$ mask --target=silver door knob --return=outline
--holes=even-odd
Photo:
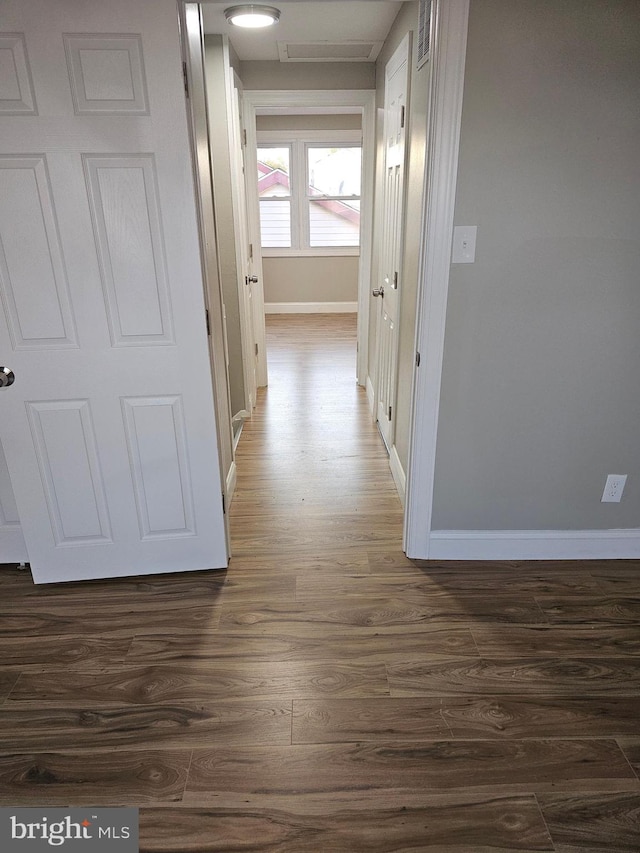
[[[377,288],[372,291],[372,295],[375,297],[384,297],[384,287],[379,287],[381,288]]]
[[[15,380],[15,376],[12,370],[4,366],[0,366],[0,388],[7,387],[13,384]]]
[[[251,283],[257,283],[258,281],[258,277],[254,275],[250,276],[245,276],[245,284],[248,285]]]

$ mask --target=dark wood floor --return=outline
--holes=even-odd
[[[7,567],[0,571],[0,804],[7,805],[140,805],[141,850],[168,852],[287,851],[294,853],[550,851],[640,851],[640,562],[472,564],[414,564],[401,553],[402,514],[380,438],[370,420],[364,392],[355,386],[355,327],[352,317],[271,317],[268,324],[271,382],[238,445],[238,489],[230,511],[234,554],[229,571],[35,588],[26,574]]]

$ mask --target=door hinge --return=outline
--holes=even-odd
[[[247,133],[246,129],[243,129],[243,143],[246,148],[247,145]]]
[[[405,108],[404,104],[401,108],[401,112],[400,125],[401,128],[404,128],[405,124]]]
[[[418,367],[420,366],[421,356],[419,351],[416,351],[416,367]]]
[[[388,411],[388,420],[391,421],[392,417],[392,408],[393,407],[389,406]]]
[[[186,61],[182,63],[183,70],[183,74],[185,94],[188,99],[189,97],[189,88],[188,77],[187,66]]]
[[[223,492],[222,495],[222,507],[223,515],[226,514],[226,505],[225,496]]]
[[[259,344],[255,343],[255,355],[258,356],[259,348],[258,350],[258,345]]]
[[[210,321],[209,310],[205,308],[206,327],[207,331],[207,335],[210,336],[211,334]]]
[[[399,276],[398,271],[394,272],[393,283],[393,288],[397,290],[398,284]]]

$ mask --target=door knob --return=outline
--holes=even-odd
[[[254,275],[250,276],[245,276],[245,284],[248,285],[251,283],[257,283],[258,281],[258,277]]]
[[[372,295],[375,297],[384,297],[384,289],[381,285],[381,287],[377,288],[372,291]]]
[[[12,370],[4,366],[0,366],[0,388],[11,386],[15,380],[15,376]]]

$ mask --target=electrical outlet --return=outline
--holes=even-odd
[[[627,479],[627,475],[621,475],[611,474],[613,475],[608,475],[602,497],[600,502],[620,502]]]

